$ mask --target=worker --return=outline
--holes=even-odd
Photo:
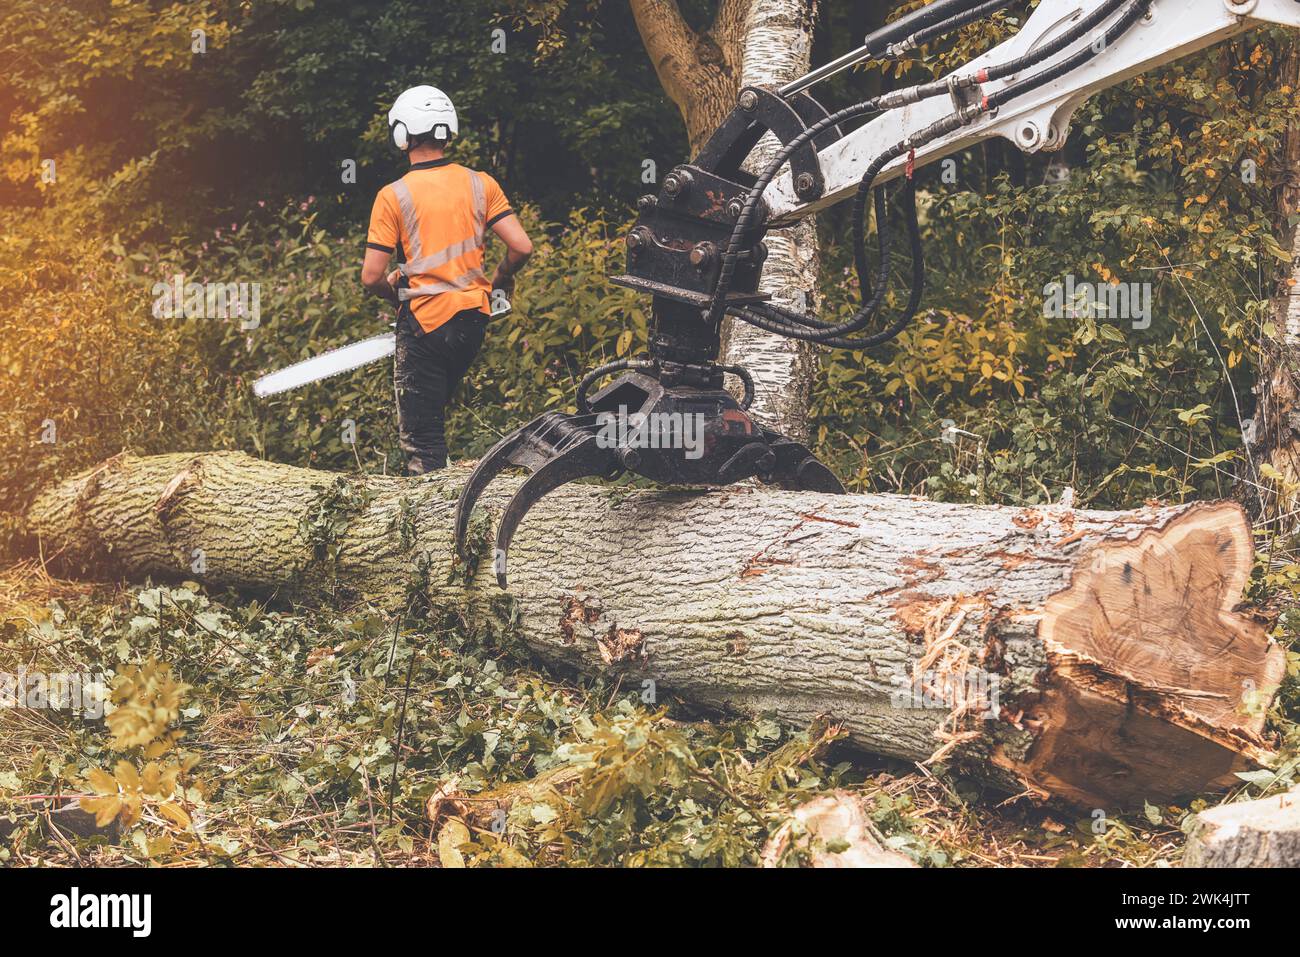
[[[513,294],[515,275],[532,253],[532,244],[497,182],[490,175],[455,164],[443,154],[448,142],[458,133],[458,118],[450,98],[433,86],[418,86],[401,93],[387,116],[393,146],[407,153],[410,166],[404,177],[380,190],[372,209],[361,279],[368,292],[398,304],[394,377],[400,441],[409,475],[426,474],[449,464],[445,430],[446,406],[480,350],[494,303],[499,305]],[[506,253],[489,280],[483,269],[486,234],[489,229],[505,243]],[[396,253],[401,264],[389,273],[390,257]]]

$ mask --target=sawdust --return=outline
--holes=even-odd
[[[947,703],[951,709],[933,732],[941,743],[923,764],[937,763],[964,743],[980,738],[983,732],[967,728],[969,721],[982,719],[989,708],[989,701],[984,692],[985,680],[971,686],[972,670],[982,677],[986,673],[980,666],[989,659],[1000,660],[1001,650],[985,641],[976,660],[972,661],[972,647],[960,637],[961,629],[970,617],[988,609],[988,599],[980,595],[915,600],[897,607],[896,613],[908,633],[920,638],[924,650],[912,669],[912,688],[926,697]]]

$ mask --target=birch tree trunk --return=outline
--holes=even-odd
[[[728,317],[723,332],[723,361],[744,366],[754,376],[756,395],[751,411],[760,422],[802,442],[808,440],[808,413],[812,383],[817,367],[817,352],[811,344],[772,333]],[[808,72],[818,0],[757,0],[751,5],[744,42],[742,86],[780,86]],[[809,217],[790,228],[769,232],[766,242],[769,252],[759,290],[772,293],[774,303],[803,312],[815,311],[820,262],[815,218]],[[748,166],[755,173],[775,156],[781,144],[770,134],[760,141]]]
[[[1291,249],[1291,264],[1271,310],[1275,335],[1263,337],[1253,448],[1255,459],[1267,462],[1282,478],[1275,480],[1265,479],[1247,466],[1246,482],[1241,483],[1241,496],[1255,514],[1280,521],[1279,534],[1290,534],[1300,525],[1293,513],[1298,501],[1294,491],[1300,488],[1300,230],[1288,225],[1290,217],[1300,212],[1300,124],[1288,131],[1278,161],[1282,164],[1277,193],[1278,222],[1288,235],[1287,248]],[[1300,44],[1293,43],[1281,71],[1281,83],[1300,88]]]
[[[179,576],[301,600],[407,607],[415,601],[459,610],[474,627],[514,630],[543,663],[594,673],[617,673],[624,685],[720,710],[769,713],[796,725],[829,716],[860,748],[909,760],[949,760],[999,787],[1109,809],[1232,785],[1236,772],[1269,760],[1263,716],[1284,671],[1284,655],[1259,621],[1237,606],[1254,557],[1250,529],[1239,504],[1213,503],[1115,513],[947,504],[899,496],[802,494],[737,486],[714,492],[631,492],[593,485],[566,485],[540,501],[520,528],[510,555],[510,594],[497,589],[489,559],[467,569],[451,559],[451,521],[464,466],[417,479],[338,475],[259,461],[238,452],[117,458],[39,495],[27,515],[43,555],[65,568],[90,567],[133,576]],[[517,483],[497,482],[483,501],[497,515]],[[489,521],[475,520],[476,553],[489,555]]]

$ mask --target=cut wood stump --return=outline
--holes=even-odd
[[[27,516],[44,556],[68,567],[132,576],[180,576],[308,601],[366,600],[401,608],[417,593],[485,624],[509,622],[542,662],[596,673],[622,672],[624,682],[713,709],[772,713],[794,725],[829,716],[863,749],[914,761],[949,761],[1002,788],[1109,809],[1228,787],[1238,772],[1270,761],[1263,715],[1285,670],[1283,653],[1241,601],[1253,559],[1250,527],[1239,505],[1221,502],[1117,512],[949,504],[902,496],[795,493],[741,486],[712,491],[632,491],[592,485],[566,485],[531,510],[511,549],[511,598],[495,587],[487,559],[468,570],[452,560],[451,517],[465,467],[417,479],[334,474],[268,463],[236,452],[115,459],[42,493]],[[497,482],[482,503],[495,515],[518,484]],[[478,520],[478,554],[489,553],[487,521]]]
[[[1184,867],[1300,867],[1300,789],[1252,801],[1224,805],[1199,813],[1193,821],[1184,853]]]

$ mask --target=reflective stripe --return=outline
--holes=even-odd
[[[408,187],[403,180],[399,180],[392,184],[399,206],[407,235],[408,243],[406,250],[407,256],[413,260],[418,260],[422,255],[418,218],[413,197]]]
[[[473,201],[473,236],[425,256],[421,248],[419,216],[414,198],[409,187],[403,179],[392,184],[399,206],[407,241],[406,251],[407,261],[398,266],[402,275],[408,278],[422,276],[460,257],[483,247],[486,215],[486,198],[484,183],[475,171],[468,169]],[[464,290],[487,278],[481,268],[472,268],[453,280],[434,282],[397,290],[399,299],[404,302],[415,298],[433,296],[446,292]]]
[[[421,259],[400,264],[399,268],[404,276],[426,272],[484,245],[481,236],[476,236],[455,244]]]
[[[423,296],[435,295],[450,291],[463,290],[471,287],[475,281],[486,278],[482,270],[475,267],[450,282],[438,282],[409,288],[397,289],[399,300],[404,301]]]
[[[484,187],[478,174],[470,170],[474,205],[474,234],[482,243],[484,231],[484,223],[486,216],[486,204]]]

